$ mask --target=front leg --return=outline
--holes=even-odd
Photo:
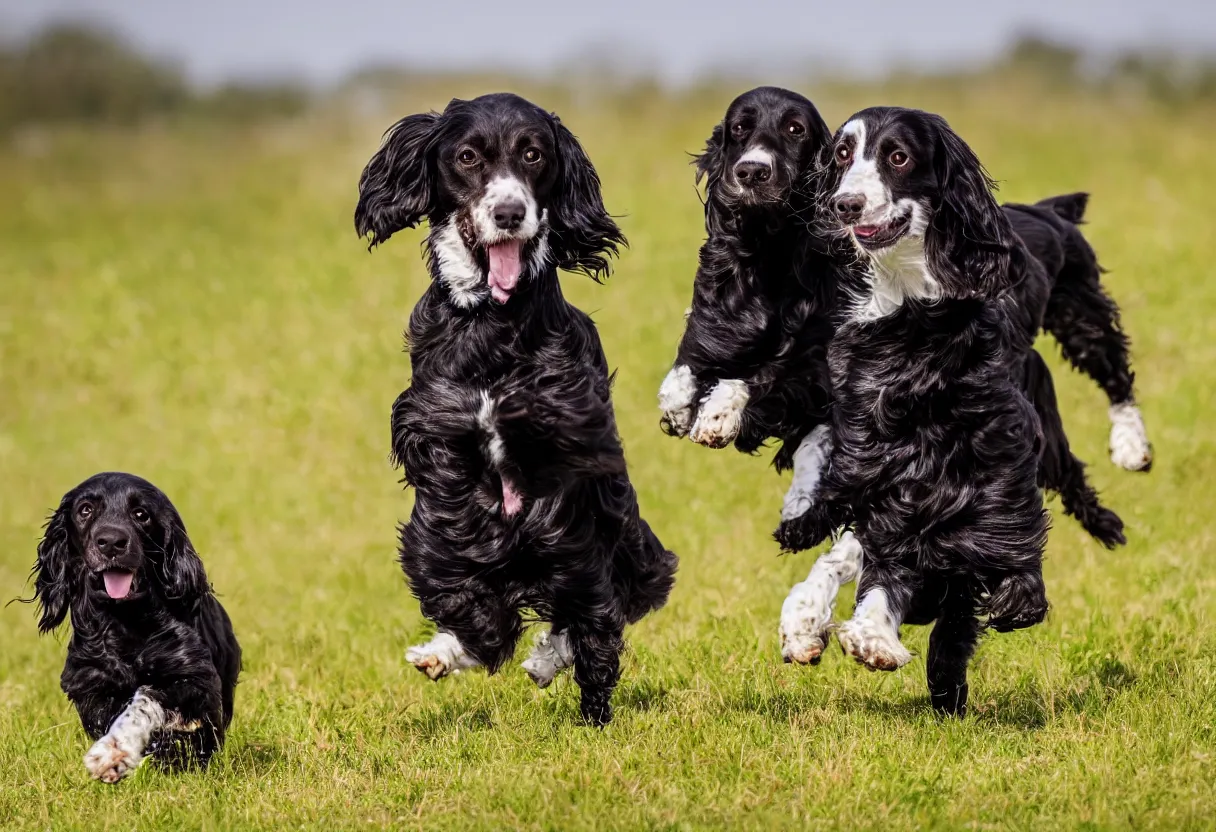
[[[543,631],[538,636],[531,653],[521,666],[539,688],[547,688],[560,672],[574,665],[573,649],[568,633],[552,629]]]
[[[906,569],[892,564],[867,562],[859,582],[859,599],[852,618],[841,625],[836,634],[844,652],[872,670],[894,671],[911,661],[911,653],[900,643],[899,630],[912,596],[912,576]]]
[[[456,637],[449,633],[440,631],[427,643],[409,647],[406,651],[406,660],[434,681],[451,674],[458,673],[463,670],[479,667],[480,662],[467,653]]]
[[[145,752],[154,734],[164,728],[167,722],[166,711],[148,687],[140,687],[130,702],[113,722],[106,734],[96,741],[84,758],[85,767],[94,778],[110,784],[115,784],[135,770],[145,758]]]
[[[783,660],[788,663],[817,664],[826,645],[832,624],[832,615],[836,597],[842,585],[855,580],[861,568],[863,551],[852,531],[845,531],[830,550],[817,559],[806,579],[792,588],[782,607],[779,632]]]

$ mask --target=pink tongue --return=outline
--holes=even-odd
[[[133,580],[134,574],[130,572],[110,571],[103,572],[103,577],[107,593],[112,599],[124,599],[129,593]]]
[[[509,299],[517,284],[521,270],[521,257],[522,241],[512,240],[488,246],[489,268],[489,282],[492,296],[500,303],[504,303]]]

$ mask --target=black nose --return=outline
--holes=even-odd
[[[753,161],[748,160],[737,163],[734,168],[735,176],[742,185],[749,186],[766,182],[772,177],[772,168],[767,162]]]
[[[866,205],[865,195],[854,193],[848,193],[836,196],[833,207],[837,217],[843,222],[848,223],[854,222],[861,217]]]
[[[130,537],[127,531],[114,527],[108,527],[98,531],[95,538],[95,542],[99,553],[108,558],[118,557],[126,553],[130,544]]]
[[[501,230],[508,231],[515,231],[522,223],[526,214],[526,207],[522,201],[514,200],[508,200],[498,204],[494,210],[493,215],[496,226]]]

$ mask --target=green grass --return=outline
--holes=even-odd
[[[89,781],[80,762],[88,741],[57,683],[67,636],[37,638],[32,607],[15,603],[0,610],[0,828],[9,829],[364,827],[579,829],[642,828],[1205,828],[1216,814],[1216,612],[1212,522],[1216,451],[1216,239],[1214,111],[1163,112],[1139,101],[1091,100],[1015,82],[971,83],[821,90],[819,105],[832,124],[869,102],[899,103],[941,110],[975,147],[1012,200],[1086,188],[1094,194],[1087,233],[1099,251],[1134,343],[1139,390],[1158,459],[1150,476],[1124,474],[1106,461],[1106,406],[1097,388],[1052,358],[1069,435],[1106,499],[1127,521],[1129,545],[1108,553],[1059,516],[1046,563],[1053,614],[1032,631],[986,637],[972,666],[972,715],[959,723],[930,716],[924,680],[925,628],[905,629],[916,659],[898,674],[869,674],[832,649],[817,669],[782,665],[775,630],[782,598],[810,567],[811,555],[779,558],[769,537],[785,485],[760,458],[707,450],[661,435],[654,395],[675,351],[703,229],[685,152],[697,149],[731,95],[710,90],[666,100],[649,93],[587,101],[535,90],[584,140],[632,244],[605,287],[567,275],[568,296],[595,316],[617,377],[615,405],[645,517],[683,560],[669,606],[631,629],[614,723],[603,732],[580,725],[572,679],[538,692],[514,663],[494,678],[474,673],[432,684],[403,661],[403,648],[429,633],[394,561],[395,527],[410,507],[387,460],[389,404],[409,379],[400,333],[426,281],[414,231],[369,256],[350,227],[357,175],[393,114],[442,105],[450,94],[492,90],[493,83],[421,90],[374,120],[335,112],[296,124],[245,130],[161,127],[121,133],[28,135],[0,154],[0,594],[21,596],[44,518],[63,492],[96,470],[132,470],[160,484],[180,508],[246,651],[229,744],[207,772],[170,776],[147,767],[116,788]]]

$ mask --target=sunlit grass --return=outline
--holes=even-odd
[[[402,661],[404,647],[428,631],[394,561],[395,527],[410,505],[387,459],[389,405],[409,378],[400,332],[426,280],[414,231],[369,256],[351,224],[357,174],[393,116],[494,87],[492,82],[415,91],[383,118],[338,113],[268,129],[35,134],[0,155],[0,585],[5,599],[29,593],[25,581],[44,517],[65,490],[99,469],[131,470],[160,484],[180,508],[246,651],[230,743],[208,772],[169,777],[147,768],[115,789],[89,781],[80,762],[88,743],[58,684],[66,635],[37,639],[32,608],[15,603],[0,611],[0,828],[178,828],[407,826],[554,829],[734,827],[1205,827],[1216,812],[1216,611],[1211,496],[1216,477],[1216,310],[1213,111],[1162,114],[1137,101],[1094,101],[1001,81],[820,90],[815,99],[832,125],[868,103],[898,103],[941,111],[973,145],[1011,200],[1082,189],[1093,192],[1087,233],[1099,251],[1134,343],[1139,391],[1158,459],[1147,477],[1118,472],[1106,459],[1106,407],[1098,389],[1051,357],[1069,435],[1106,499],[1127,521],[1129,546],[1109,553],[1058,516],[1047,563],[1053,614],[1033,631],[986,638],[972,667],[972,717],[942,723],[926,707],[923,627],[905,633],[918,659],[895,675],[868,674],[832,650],[817,669],[782,665],[776,641],[776,618],[787,588],[810,568],[811,556],[778,558],[770,536],[784,484],[763,459],[706,450],[661,435],[654,395],[674,353],[703,229],[686,153],[699,148],[733,91],[703,91],[675,100],[644,94],[604,100],[535,91],[584,141],[631,243],[606,286],[566,276],[567,294],[596,318],[616,377],[616,410],[645,516],[682,561],[671,604],[633,629],[613,725],[601,732],[581,726],[571,679],[538,692],[514,663],[493,679],[474,673],[432,684]]]

